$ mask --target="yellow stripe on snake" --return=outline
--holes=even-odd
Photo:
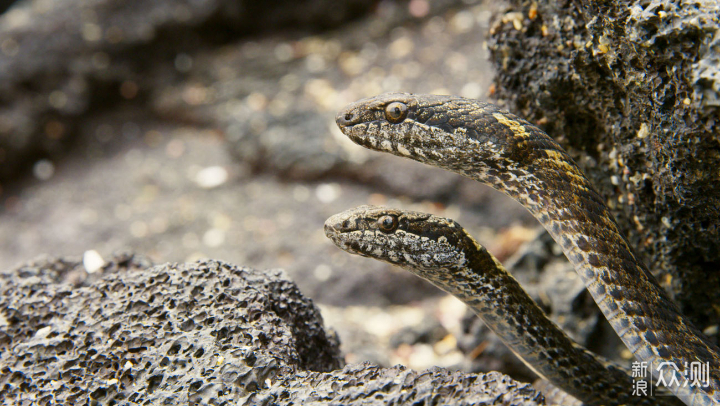
[[[662,379],[673,393],[687,405],[720,405],[720,351],[682,313],[635,254],[622,234],[604,201],[579,168],[560,146],[537,127],[493,105],[460,97],[391,93],[358,101],[344,108],[336,118],[337,125],[353,142],[370,149],[386,152],[456,172],[491,186],[517,200],[533,214],[560,245],[610,324],[639,362],[646,362],[655,380]],[[709,365],[708,386],[692,381],[694,365]],[[581,386],[586,384],[582,376],[572,374],[567,377]],[[580,359],[564,359],[581,371]]]

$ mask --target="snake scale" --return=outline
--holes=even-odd
[[[632,396],[633,379],[626,371],[601,359],[577,344],[550,320],[520,285],[486,249],[480,245],[455,221],[424,213],[370,206],[361,206],[332,216],[325,222],[325,234],[339,247],[347,252],[377,259],[402,267],[423,278],[463,301],[501,338],[504,343],[536,373],[587,405],[625,404],[630,405],[672,405],[675,399]]]
[[[402,93],[390,93],[353,102],[337,115],[336,122],[343,133],[356,143],[370,149],[389,153],[452,171],[486,184],[509,195],[529,210],[550,233],[573,265],[606,318],[636,359],[647,364],[655,379],[663,379],[674,394],[688,405],[720,405],[720,351],[685,317],[637,256],[619,229],[604,200],[561,146],[534,125],[491,104],[453,96],[417,95]],[[690,381],[692,362],[709,364],[709,385],[698,385]]]

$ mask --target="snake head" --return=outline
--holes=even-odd
[[[428,95],[415,95],[407,93],[388,93],[360,100],[345,107],[336,115],[336,122],[341,131],[354,142],[369,149],[386,152],[453,170],[469,165],[491,168],[508,164],[507,156],[513,153],[517,135],[508,123],[515,122],[516,118],[490,104],[454,96]]]
[[[463,264],[465,260],[462,246],[472,240],[460,226],[452,220],[423,213],[371,206],[361,206],[332,216],[326,222],[324,227],[326,236],[332,240],[338,247],[350,253],[373,258],[409,269],[413,268],[419,270],[427,269],[448,268]]]
[[[576,166],[558,144],[535,126],[491,104],[455,96],[427,95],[417,95],[405,93],[388,93],[357,101],[343,108],[336,117],[336,122],[342,132],[354,142],[369,149],[390,153],[460,173],[497,187],[507,181],[533,173],[539,175],[541,171],[536,168],[549,167],[550,178],[558,170],[571,169],[578,173]],[[550,165],[538,165],[539,160],[550,161]]]

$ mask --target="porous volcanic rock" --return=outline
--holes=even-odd
[[[23,405],[84,404],[123,404],[172,405],[177,404],[378,405],[415,403],[468,405],[472,404],[541,405],[544,398],[529,385],[519,383],[500,373],[469,374],[437,368],[416,372],[400,366],[387,369],[365,363],[342,368],[337,338],[325,331],[318,310],[280,270],[259,271],[209,259],[193,263],[150,266],[146,259],[127,254],[111,258],[102,270],[88,275],[80,262],[64,259],[42,259],[0,274],[0,403]]]
[[[652,0],[644,2],[588,1],[537,2],[533,0],[513,0],[509,9],[498,17],[491,30],[489,46],[497,73],[495,95],[518,114],[541,125],[570,152],[608,201],[622,228],[663,285],[672,292],[684,311],[700,327],[711,333],[720,321],[720,272],[720,171],[720,72],[718,68],[720,35],[717,2]]]
[[[316,308],[281,271],[258,271],[209,260],[185,264],[168,264],[147,268],[126,266],[84,286],[55,282],[60,275],[79,270],[80,264],[64,260],[50,260],[24,266],[2,275],[2,328],[0,332],[0,385],[3,398],[16,404],[80,404],[91,399],[105,404],[127,402],[143,404],[193,403],[214,404],[243,399],[266,385],[266,380],[291,373],[295,370],[330,371],[342,365],[337,341],[324,330],[322,320]]]
[[[367,363],[347,365],[343,370],[327,373],[301,372],[289,379],[279,381],[266,391],[258,394],[254,399],[258,404],[301,405],[431,405],[435,404],[463,406],[468,405],[517,405],[527,406],[544,404],[543,397],[529,384],[520,384],[507,376],[497,372],[491,372],[487,374],[469,374],[437,367],[418,372],[399,365],[389,368],[383,368]]]

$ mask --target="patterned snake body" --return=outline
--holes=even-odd
[[[613,328],[639,361],[645,361],[656,379],[661,378],[670,385],[670,390],[688,405],[720,405],[720,352],[681,312],[635,254],[621,233],[603,199],[560,145],[535,126],[490,104],[459,97],[392,93],[358,101],[346,107],[336,118],[337,125],[354,142],[367,148],[390,153],[453,171],[491,186],[507,194],[525,206],[541,223],[559,244]],[[710,363],[709,386],[693,385],[687,378],[692,362]],[[677,369],[667,365],[662,362],[672,362]]]
[[[638,405],[677,404],[675,398],[654,398],[632,396],[633,378],[622,369],[601,359],[577,344],[547,318],[539,307],[497,260],[480,245],[455,221],[423,213],[369,206],[362,206],[333,216],[325,222],[325,233],[339,247],[351,253],[374,258],[405,268],[458,298],[466,304],[536,373],[588,405],[627,404]]]

